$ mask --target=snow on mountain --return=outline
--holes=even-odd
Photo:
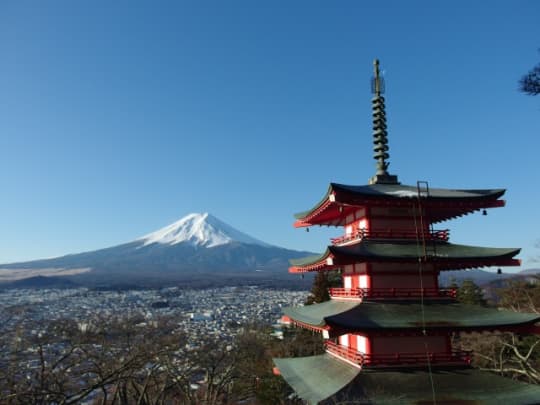
[[[234,242],[238,242],[268,247],[272,246],[237,230],[208,213],[192,213],[171,224],[136,240],[143,241],[143,246],[150,245],[156,243],[168,245],[175,245],[181,243],[188,243],[195,246],[208,248],[228,244]]]

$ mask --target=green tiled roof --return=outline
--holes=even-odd
[[[390,302],[373,302],[365,301],[361,303],[346,301],[331,300],[323,303],[300,307],[286,307],[283,312],[292,319],[300,322],[319,327],[328,325],[349,330],[364,331],[386,329],[422,329],[422,308],[420,303],[416,301]],[[531,324],[540,321],[540,315],[531,313],[519,313],[451,302],[426,301],[423,309],[427,329],[444,329],[449,328],[463,330],[478,328],[490,328]]]
[[[311,404],[316,404],[320,401],[334,394],[351,382],[359,373],[360,369],[343,362],[328,354],[316,356],[293,358],[274,359],[274,362],[283,377],[299,397],[307,401]]]
[[[340,192],[368,199],[406,199],[417,198],[418,195],[416,186],[412,186],[397,184],[384,184],[362,185],[357,186],[334,183],[330,183],[328,190],[322,200],[309,210],[295,214],[296,219],[301,219],[309,215],[324,203],[333,192]],[[496,199],[500,197],[505,193],[504,189],[463,190],[459,189],[450,189],[430,188],[428,200],[468,200],[491,199]]]
[[[313,326],[321,327],[326,325],[324,318],[348,311],[359,305],[359,303],[354,301],[345,301],[331,300],[319,304],[309,305],[298,307],[287,307],[283,309],[283,313],[291,318]]]
[[[297,395],[313,405],[318,403],[329,404],[343,403],[392,405],[399,404],[433,404],[432,388],[428,372],[423,369],[394,370],[360,370],[326,354],[318,356],[282,359],[273,359],[286,382],[296,391]],[[483,405],[500,404],[517,405],[538,404],[540,397],[540,386],[522,383],[490,373],[470,368],[433,369],[432,376],[436,402],[442,405],[458,404]]]
[[[411,198],[417,198],[418,195],[417,186],[413,186],[397,184],[384,184],[362,185],[359,186],[330,183],[330,190],[341,191],[356,194],[376,197]],[[474,199],[490,197],[497,198],[503,195],[505,191],[504,189],[471,189],[467,190],[461,189],[453,189],[429,188],[429,199]]]
[[[399,242],[399,241],[394,242],[370,240],[368,241],[364,240],[363,242],[345,246],[329,246],[323,254],[311,256],[303,258],[290,260],[291,265],[300,267],[314,264],[326,259],[331,254],[338,258],[350,258],[360,261],[375,261],[379,260],[384,261],[399,260],[417,260],[422,253],[421,248],[416,241]],[[454,260],[475,260],[505,258],[511,258],[520,252],[520,248],[500,248],[482,247],[453,244],[445,242],[430,244],[428,250],[428,256],[436,259],[449,261]]]

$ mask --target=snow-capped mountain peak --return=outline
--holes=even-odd
[[[171,224],[138,239],[140,241],[144,241],[143,246],[157,243],[169,245],[173,245],[181,243],[189,243],[193,245],[208,248],[235,242],[254,244],[268,247],[269,245],[237,230],[208,213],[192,213]]]

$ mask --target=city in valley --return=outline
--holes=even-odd
[[[79,288],[57,289],[0,289],[0,403],[88,404],[101,403],[133,403],[139,401],[171,400],[184,404],[214,404],[253,401],[264,390],[261,384],[269,384],[272,393],[273,379],[268,348],[287,347],[282,338],[296,332],[283,329],[279,321],[283,306],[302,305],[307,296],[307,291],[293,291],[247,286],[195,290],[176,287],[122,290]],[[283,395],[281,386],[274,395]]]
[[[67,289],[8,289],[0,292],[0,333],[5,341],[8,336],[21,331],[35,336],[41,332],[30,326],[56,321],[75,323],[79,331],[83,333],[98,329],[103,319],[135,319],[138,327],[156,327],[158,321],[165,318],[174,322],[173,333],[187,334],[189,345],[194,346],[210,336],[223,341],[231,341],[243,325],[255,322],[267,325],[273,325],[279,330],[278,320],[281,316],[282,307],[304,303],[308,292],[283,290],[263,289],[253,285],[249,287],[228,287],[198,290],[184,289],[173,287],[153,290],[149,289],[118,291],[83,288]],[[6,346],[0,348],[2,357],[6,355]]]

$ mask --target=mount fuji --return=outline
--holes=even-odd
[[[157,243],[168,245],[173,245],[181,243],[188,243],[192,245],[209,248],[236,242],[257,245],[267,247],[271,246],[235,229],[217,218],[207,213],[200,214],[194,213],[188,215],[177,221],[167,226],[145,236],[139,239],[145,246]]]
[[[171,224],[130,242],[103,249],[53,258],[19,263],[0,264],[0,282],[4,282],[44,276],[52,276],[87,285],[99,285],[125,283],[141,285],[159,284],[182,281],[191,284],[214,285],[233,280],[251,282],[258,280],[288,278],[287,268],[289,259],[305,256],[312,253],[290,250],[268,244],[238,230],[207,213],[192,213]]]

